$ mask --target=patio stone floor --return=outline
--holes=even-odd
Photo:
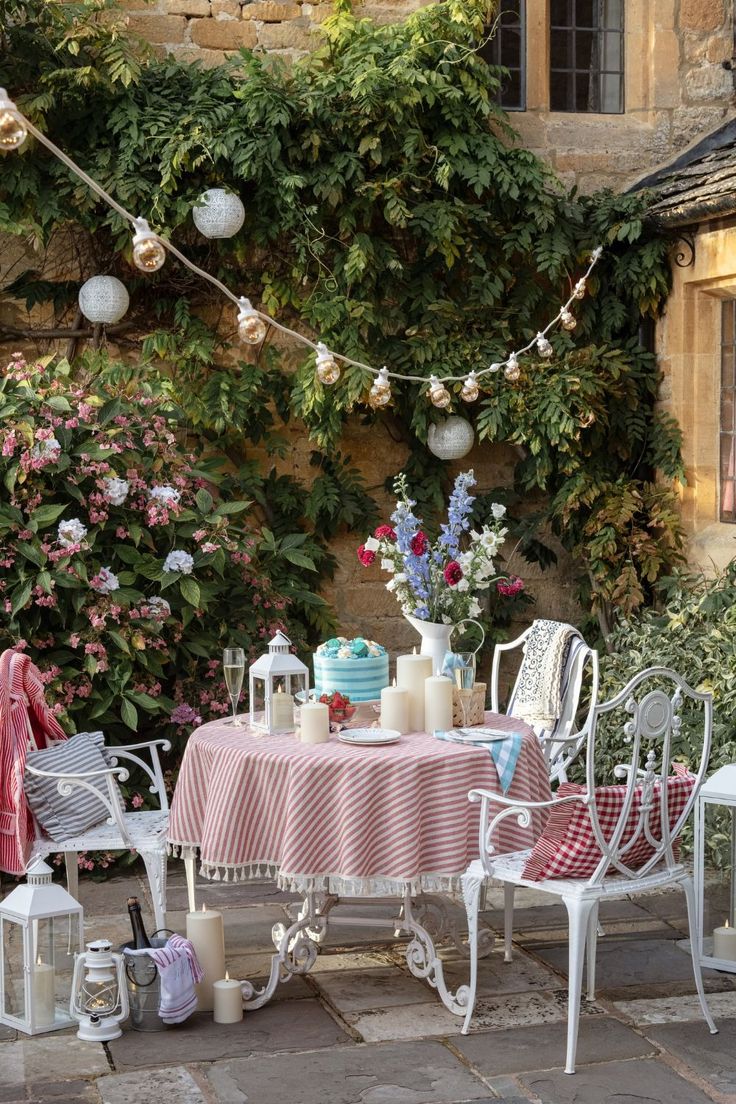
[[[0,1104],[408,1104],[605,1104],[736,1104],[736,976],[707,971],[706,984],[720,1033],[712,1037],[701,1019],[687,955],[676,945],[686,932],[684,899],[677,893],[605,903],[600,909],[605,935],[599,939],[597,1000],[583,1005],[576,1077],[564,1075],[567,946],[564,909],[539,894],[518,892],[514,961],[507,965],[498,949],[481,962],[478,1005],[470,1036],[460,1035],[461,1020],[446,1011],[430,986],[410,975],[403,958],[404,942],[389,930],[352,924],[335,926],[310,976],[293,978],[266,1008],[246,1014],[242,1024],[218,1026],[203,1012],[179,1027],[156,1033],[126,1032],[107,1046],[79,1042],[73,1031],[31,1038],[0,1028]],[[257,978],[267,974],[271,955],[270,926],[285,919],[298,899],[268,883],[238,885],[202,882],[197,899],[223,911],[230,976]],[[125,897],[137,893],[147,904],[146,919],[153,921],[146,883],[137,873],[101,884],[81,882],[88,938],[106,936],[116,944],[128,937]],[[183,931],[186,897],[182,867],[171,862],[168,924]],[[452,988],[465,979],[468,965],[455,949],[442,950],[445,974]],[[481,920],[494,932],[502,931],[501,893],[491,890]],[[341,905],[340,913],[348,918],[361,910]]]

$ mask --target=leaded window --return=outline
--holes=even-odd
[[[624,109],[624,24],[623,0],[550,0],[550,107],[552,111],[604,113],[621,113]]]
[[[493,30],[493,35],[478,52],[490,64],[505,67],[509,74],[503,77],[497,100],[506,111],[522,111],[526,109],[526,28],[525,24],[526,10],[525,0],[501,0],[499,10],[489,31]]]
[[[721,386],[720,393],[720,521],[736,523],[736,307],[736,299],[723,300],[722,309]]]

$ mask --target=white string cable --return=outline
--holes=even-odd
[[[134,231],[139,229],[143,220],[129,212],[52,141],[40,131],[13,104],[13,111],[32,135],[95,193],[123,218],[130,223]],[[599,245],[593,250],[587,270],[576,284],[573,292],[554,317],[530,342],[511,353],[503,360],[488,367],[473,370],[473,376],[477,378],[495,372],[529,352],[536,346],[539,338],[544,336],[558,324],[578,296],[576,290],[583,287],[604,251]],[[151,235],[167,251],[177,258],[184,266],[216,288],[237,306],[241,306],[241,298],[236,295],[221,281],[194,263],[167,239],[152,231]],[[373,374],[400,380],[428,385],[429,381],[426,377],[377,368],[330,349],[330,354],[335,360]],[[255,313],[268,325],[318,352],[318,344],[299,332],[277,321],[266,313],[253,308]],[[468,377],[468,372],[461,376],[437,376],[438,383],[464,383]]]

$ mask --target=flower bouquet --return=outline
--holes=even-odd
[[[481,607],[477,594],[495,583],[499,593],[506,596],[518,594],[525,586],[520,578],[497,572],[494,559],[504,542],[508,529],[502,524],[507,508],[495,502],[491,507],[492,518],[477,530],[471,528],[470,518],[475,498],[469,492],[476,482],[473,471],[458,474],[449,500],[448,519],[435,542],[431,543],[423,528],[423,522],[413,514],[415,503],[409,496],[406,478],[402,473],[393,486],[399,500],[391,517],[392,525],[380,525],[358,550],[358,557],[366,567],[380,558],[380,566],[392,576],[385,586],[395,595],[405,616],[423,621],[451,625],[480,615]]]

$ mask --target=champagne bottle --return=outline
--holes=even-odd
[[[153,947],[147,934],[142,920],[140,903],[138,897],[129,897],[127,900],[127,905],[130,918],[133,938],[133,949],[147,949]]]

